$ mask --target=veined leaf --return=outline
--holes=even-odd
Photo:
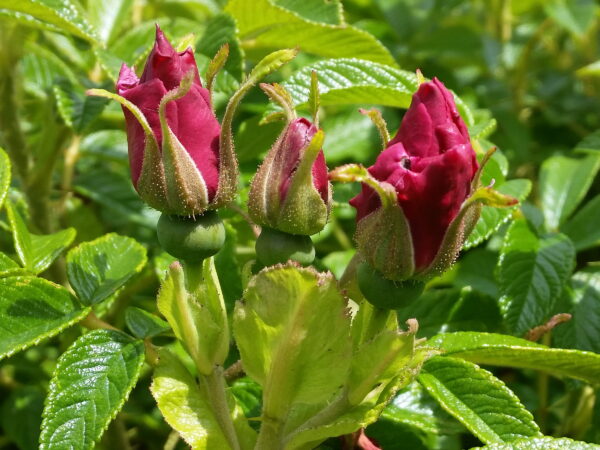
[[[170,330],[168,323],[151,313],[136,307],[130,307],[125,310],[125,321],[130,331],[138,338],[143,339],[155,336],[166,331]]]
[[[50,235],[36,235],[29,232],[24,222],[16,208],[9,202],[7,202],[7,212],[17,253],[22,264],[26,269],[36,274],[41,272],[48,268],[60,253],[73,242],[76,233],[73,228],[69,228]]]
[[[550,318],[556,301],[574,266],[575,251],[571,242],[566,236],[559,234],[538,238],[523,219],[512,223],[505,237],[498,264],[497,277],[502,295],[500,306],[507,325],[514,334],[522,335],[529,330],[544,323]]]
[[[212,59],[223,44],[228,44],[229,48],[229,56],[223,68],[233,75],[240,82],[243,74],[243,53],[236,31],[236,25],[231,16],[224,14],[219,14],[211,19],[207,24],[206,30],[200,39],[197,44],[197,50],[201,53]]]
[[[505,335],[490,333],[466,332],[456,332],[437,335],[428,341],[429,345],[441,348],[446,355],[465,359],[478,364],[487,364],[495,366],[501,366],[532,369],[538,370],[560,377],[564,376],[578,379],[596,385],[600,379],[600,355],[595,353],[568,349],[551,348],[523,339]]]
[[[85,95],[82,88],[78,93],[77,88],[67,80],[62,80],[53,85],[53,90],[57,104],[59,113],[67,125],[78,133],[80,133],[95,119],[100,115],[108,103],[107,99],[95,96],[89,96]]]
[[[44,279],[28,276],[15,276],[0,279],[0,359],[7,357],[19,351],[23,350],[57,334],[85,317],[90,309],[82,309],[72,295],[64,288]]]
[[[299,46],[303,51],[326,57],[350,57],[358,55],[363,59],[393,66],[397,66],[396,62],[387,49],[369,33],[348,25],[332,25],[308,20],[289,10],[276,5],[268,0],[254,0],[250,2],[243,0],[230,0],[224,10],[235,18],[242,41],[247,40],[251,43],[251,48],[262,48],[267,49]]]
[[[147,261],[145,248],[132,238],[110,233],[95,240],[81,244],[70,251],[67,256],[67,272],[70,283],[81,302],[87,305],[92,305],[106,299],[124,285],[132,276],[141,271]]]
[[[300,2],[296,0],[273,0],[273,4],[280,6],[297,14],[308,20],[335,25],[344,25],[343,9],[341,0],[307,0]]]
[[[76,2],[69,0],[0,0],[0,8],[10,10],[28,15],[40,21],[50,23],[65,32],[73,34],[92,42],[97,42],[97,34],[86,18],[84,13]]]
[[[144,360],[144,346],[142,340],[136,340],[120,332],[109,330],[95,330],[79,338],[59,359],[57,367],[49,387],[49,394],[46,400],[40,439],[40,449],[45,450],[63,448],[92,449],[110,422],[122,407],[139,376]]]
[[[444,409],[456,418],[481,440],[486,443],[509,442],[526,437],[536,437],[541,435],[538,427],[535,423],[531,414],[520,402],[518,398],[498,379],[489,372],[470,362],[458,359],[438,356],[427,361],[418,377],[419,381],[434,398],[441,404]]]
[[[542,165],[540,176],[540,193],[547,229],[556,230],[570,215],[583,199],[600,167],[600,153],[594,153],[578,159],[561,156],[556,156],[546,159]]]
[[[535,450],[598,450],[598,445],[577,441],[567,438],[556,438],[544,436],[544,437],[526,439],[522,439],[509,443],[493,444],[471,449],[472,450],[522,450],[526,449]]]

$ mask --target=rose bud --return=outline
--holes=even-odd
[[[413,97],[411,105],[404,117],[396,136],[368,170],[359,175],[354,174],[350,178],[363,182],[362,192],[349,202],[357,211],[357,228],[355,237],[360,253],[369,266],[388,280],[402,281],[410,278],[421,281],[447,270],[455,260],[466,238],[478,220],[482,204],[497,206],[512,206],[516,200],[497,193],[488,188],[479,188],[479,179],[481,174],[467,129],[457,110],[452,95],[438,79],[422,83]],[[348,176],[348,169],[341,168],[339,172]]]
[[[177,52],[157,25],[155,42],[140,79],[128,65],[123,64],[116,86],[117,96],[111,96],[122,104],[126,123],[131,174],[134,187],[145,202],[156,209],[168,214],[184,216],[198,215],[209,209],[213,209],[229,200],[223,198],[224,191],[235,191],[236,176],[223,176],[229,172],[237,173],[236,161],[220,149],[220,125],[212,110],[210,93],[201,83],[192,48]],[[95,91],[91,94],[108,96],[107,93]]]
[[[296,118],[291,115],[286,126],[259,168],[251,184],[248,207],[251,216],[257,224],[294,235],[311,235],[321,231],[327,222],[331,203],[331,192],[327,168],[322,147],[324,133],[306,118]],[[265,90],[282,88],[261,85]]]

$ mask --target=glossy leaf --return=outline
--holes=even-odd
[[[551,348],[523,339],[505,335],[489,333],[467,332],[441,334],[430,339],[427,344],[442,349],[446,355],[465,359],[478,364],[482,364],[539,370],[560,377],[569,377],[595,384],[600,377],[600,355],[595,353],[568,349]]]
[[[95,240],[81,244],[70,251],[67,256],[67,272],[70,283],[81,302],[87,305],[92,305],[106,299],[119,289],[133,276],[141,271],[147,261],[145,248],[132,238],[110,233]]]
[[[130,307],[125,310],[125,321],[128,328],[133,334],[135,336],[141,339],[149,338],[170,330],[168,323],[158,317],[157,316],[137,307]]]
[[[560,294],[573,269],[575,252],[572,244],[566,236],[559,234],[538,238],[524,219],[512,223],[505,237],[498,264],[497,276],[501,293],[500,306],[507,325],[514,334],[522,335],[529,330],[546,322],[551,316],[556,300]]]
[[[9,201],[6,206],[9,221],[12,229],[12,233],[16,251],[20,261],[24,268],[36,274],[41,272],[48,268],[61,252],[73,242],[76,233],[74,229],[70,228],[48,235],[37,235],[29,232],[20,214]]]
[[[110,422],[122,407],[139,376],[144,360],[144,346],[142,341],[134,339],[120,332],[109,330],[96,330],[80,337],[60,358],[49,388],[49,394],[46,400],[40,439],[40,449],[45,450],[60,448],[92,449]]]
[[[199,386],[194,378],[177,358],[164,348],[160,353],[160,360],[154,374],[151,389],[153,395],[164,418],[182,437],[193,450],[227,449],[231,448],[222,432],[205,393]],[[233,396],[229,395],[229,407],[242,450],[249,450],[253,448],[256,437],[253,431],[249,427],[241,410],[235,403]]]
[[[365,60],[396,66],[396,62],[386,48],[369,33],[348,25],[332,25],[308,20],[291,11],[276,5],[268,0],[257,0],[250,2],[243,0],[233,0],[227,3],[225,11],[231,14],[236,20],[242,41],[251,38],[253,47],[265,49],[300,46],[303,51],[326,57],[351,57],[359,54]]]
[[[38,20],[49,23],[57,27],[64,32],[71,33],[92,42],[97,41],[97,34],[86,18],[84,13],[78,3],[70,0],[0,0],[0,8],[10,10],[30,16]]]
[[[561,156],[557,156],[546,159],[542,165],[540,176],[540,194],[547,228],[554,231],[568,218],[585,196],[600,167],[600,154],[590,154],[578,159]]]
[[[82,319],[88,314],[89,309],[82,309],[70,293],[64,288],[44,279],[27,276],[17,276],[13,277],[0,278],[0,339],[0,359],[4,358],[53,336]]]
[[[15,261],[5,254],[0,252],[0,276],[7,276],[22,271],[20,267]]]
[[[488,445],[471,449],[472,450],[521,450],[525,449],[530,450],[561,450],[565,449],[572,450],[597,450],[598,446],[596,445],[574,440],[567,438],[555,438],[546,436],[544,437],[518,440],[511,443],[496,444]]]
[[[572,241],[577,251],[583,250],[600,245],[600,227],[597,226],[600,221],[600,195],[597,195],[588,202],[580,209],[565,223],[561,227],[561,231],[565,233]]]
[[[2,207],[7,194],[11,179],[11,167],[10,160],[8,156],[4,150],[0,146],[0,208]]]
[[[496,208],[489,206],[482,207],[481,215],[476,224],[473,230],[466,240],[464,245],[464,249],[468,249],[478,245],[486,240],[504,224],[509,222],[512,213],[519,207],[517,206],[506,208]],[[503,194],[512,196],[521,202],[525,200],[529,194],[532,186],[531,181],[524,179],[516,179],[505,182],[496,189]]]
[[[419,381],[434,398],[441,404],[444,409],[456,418],[481,440],[486,443],[509,442],[522,438],[540,436],[541,434],[531,415],[519,401],[517,397],[503,383],[489,372],[467,361],[445,357],[435,357],[426,362],[418,377]]]
[[[101,1],[93,1],[88,3],[88,16],[91,23],[97,32],[99,39],[104,43],[109,43],[119,30],[123,22],[128,18],[130,9],[133,4],[133,0],[103,0]]]

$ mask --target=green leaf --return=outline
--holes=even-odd
[[[96,30],[101,42],[106,43],[110,42],[120,29],[125,21],[130,16],[129,12],[134,0],[104,0],[88,2],[87,6],[89,19],[91,23]]]
[[[243,52],[238,38],[236,33],[237,31],[235,22],[232,17],[226,14],[218,14],[210,19],[207,24],[206,29],[197,44],[198,51],[212,59],[223,44],[229,44],[229,56],[223,68],[231,74],[240,82],[243,74]]]
[[[2,410],[1,420],[4,433],[13,441],[17,444],[20,450],[37,450],[44,400],[44,394],[38,387],[30,386],[25,386],[14,389],[2,405]]]
[[[555,231],[570,215],[584,198],[600,167],[600,154],[596,153],[578,159],[562,156],[556,156],[546,159],[542,165],[540,175],[540,195],[547,228]]]
[[[7,195],[11,180],[11,167],[10,160],[8,156],[4,150],[0,146],[0,210]]]
[[[79,89],[67,80],[62,79],[53,86],[53,90],[57,104],[59,113],[67,125],[79,134],[93,121],[100,115],[108,103],[108,99],[95,96],[89,96],[85,95],[83,88]],[[103,2],[94,2],[98,4]]]
[[[565,233],[573,242],[577,251],[583,250],[600,245],[600,227],[597,226],[600,221],[600,195],[597,195],[576,212],[573,217],[561,226],[561,231]]]
[[[467,361],[445,357],[434,357],[425,363],[418,379],[428,392],[440,403],[443,408],[457,419],[482,441],[486,443],[511,442],[520,438],[541,436],[541,434],[530,412],[522,405],[517,397],[498,379],[489,372]]]
[[[481,215],[476,224],[473,230],[465,242],[463,249],[468,249],[478,245],[486,240],[504,224],[509,221],[514,210],[518,208],[518,204],[517,206],[506,208],[496,208],[489,206],[482,207]],[[505,182],[496,189],[503,194],[512,196],[521,202],[525,200],[531,191],[532,184],[530,180],[524,179],[516,179]]]
[[[142,341],[134,339],[120,332],[109,330],[95,330],[81,337],[59,358],[57,367],[49,387],[49,394],[46,400],[40,439],[40,450],[61,448],[92,449],[110,422],[122,407],[140,374],[144,360],[144,346]]]
[[[149,338],[170,330],[168,323],[158,317],[157,316],[137,307],[128,307],[125,311],[125,321],[127,326],[133,335],[141,339]]]
[[[561,293],[564,285],[570,276],[574,265],[575,250],[569,239],[561,234],[538,238],[524,219],[513,223],[506,234],[498,263],[497,276],[501,293],[500,306],[507,325],[514,334],[522,335],[529,330],[546,322],[552,314],[556,300]]]
[[[307,20],[291,11],[276,5],[268,0],[255,0],[251,2],[244,0],[230,0],[224,10],[235,18],[242,41],[251,40],[253,49],[261,49],[268,50],[273,48],[292,47],[298,46],[305,52],[329,58],[352,57],[360,54],[363,59],[393,66],[397,66],[396,62],[387,49],[369,33],[348,25],[333,25]]]
[[[91,42],[97,42],[97,34],[93,28],[86,19],[85,15],[77,2],[70,0],[0,0],[0,9],[7,9],[33,17],[35,19],[48,23],[57,27],[64,32],[70,33],[87,40]]]
[[[82,319],[88,314],[89,309],[81,309],[77,302],[65,288],[43,279],[27,276],[15,276],[0,279],[0,344],[0,359],[4,358],[53,336]]]
[[[169,425],[179,433],[188,445],[193,449],[230,449],[227,439],[223,434],[205,393],[196,382],[194,378],[177,358],[166,349],[161,349],[159,363],[154,373],[151,389],[153,395],[163,416]],[[234,426],[240,439],[241,450],[249,450],[253,448],[256,437],[249,427],[241,410],[236,404],[232,395],[228,393],[229,408],[233,418]]]
[[[335,281],[330,274],[321,274],[309,269],[301,269],[291,266],[264,269],[250,281],[245,293],[243,302],[237,302],[234,317],[234,332],[245,371],[265,389],[264,413],[275,419],[284,420],[287,411],[296,403],[315,404],[331,398],[345,381],[350,363],[351,342],[350,337],[350,318],[347,313],[345,301],[339,292]]]
[[[6,276],[16,274],[23,271],[20,267],[15,261],[5,254],[0,252],[0,276]]]
[[[576,350],[551,348],[522,339],[501,334],[469,332],[439,334],[428,341],[429,345],[441,348],[447,355],[462,358],[478,364],[483,364],[540,370],[559,377],[565,376],[581,380],[596,385],[600,377],[600,355],[595,353]]]
[[[132,238],[111,233],[92,241],[83,243],[68,252],[67,259],[67,274],[71,285],[77,294],[80,301],[87,305],[93,305],[109,297],[120,288],[134,275],[142,270],[147,260],[145,248]]]
[[[13,239],[19,260],[26,269],[36,274],[41,272],[48,268],[60,253],[73,242],[76,232],[72,227],[53,234],[45,235],[36,235],[29,232],[22,218],[16,208],[9,202],[6,204],[8,217],[12,230]]]
[[[559,310],[565,312],[572,314],[572,319],[553,330],[553,342],[555,346],[573,348],[600,353],[600,272],[588,269],[574,274],[571,280],[571,288],[567,290],[572,307],[568,310]]]
[[[300,2],[296,0],[273,0],[273,3],[286,9],[292,11],[306,19],[315,22],[319,22],[334,25],[343,25],[344,21],[343,10],[341,0],[306,0]]]
[[[558,438],[548,437],[544,437],[518,440],[510,443],[499,443],[471,449],[472,450],[548,450],[562,450],[566,449],[571,450],[596,450],[600,447],[598,445],[590,444],[585,442],[577,441],[567,438]]]

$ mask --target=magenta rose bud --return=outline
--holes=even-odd
[[[292,234],[309,235],[319,232],[326,225],[331,203],[331,191],[324,154],[321,148],[323,140],[323,132],[305,118],[295,118],[288,123],[263,162],[252,182],[249,197],[249,209],[251,216],[258,224]]]
[[[357,239],[359,246],[368,263],[381,272],[386,278],[399,280],[445,270],[455,259],[466,237],[466,230],[478,219],[478,207],[466,214],[461,214],[461,209],[472,193],[474,179],[478,170],[478,165],[467,129],[456,108],[452,95],[439,80],[435,79],[420,85],[395,137],[368,170],[372,177],[393,187],[396,193],[396,212],[384,212],[380,198],[374,189],[364,184],[361,193],[349,202],[357,209]]]
[[[210,92],[201,85],[193,50],[189,48],[182,52],[177,52],[157,25],[155,43],[139,80],[132,69],[123,64],[116,86],[117,94],[138,108],[136,115],[129,106],[123,105],[126,123],[132,181],[140,196],[151,206],[167,214],[188,215],[201,214],[212,207],[219,188],[220,168],[220,126],[212,110]],[[137,117],[140,112],[144,118]]]

